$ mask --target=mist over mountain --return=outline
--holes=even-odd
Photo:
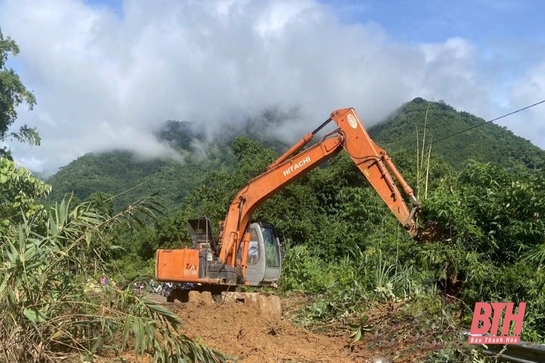
[[[235,137],[244,136],[257,140],[279,155],[291,146],[274,132],[295,116],[294,111],[286,112],[269,108],[256,116],[248,118],[246,122],[232,125],[226,120],[211,136],[200,127],[198,120],[184,121],[168,120],[155,134],[158,140],[165,142],[178,153],[181,159],[163,158],[152,158],[144,159],[131,152],[122,150],[100,153],[90,153],[76,159],[46,180],[54,187],[49,200],[60,200],[67,193],[74,192],[75,197],[84,200],[97,191],[116,195],[121,194],[116,200],[116,207],[119,208],[145,194],[158,192],[162,203],[168,207],[180,203],[186,195],[200,185],[206,172],[217,169],[232,168],[237,162],[230,148],[230,144]],[[428,152],[429,143],[433,143],[431,153],[445,159],[453,166],[460,168],[469,160],[494,163],[507,168],[520,167],[535,169],[545,166],[545,152],[527,140],[517,136],[506,128],[490,123],[479,126],[486,121],[464,111],[458,111],[443,102],[428,102],[420,97],[402,105],[382,122],[367,129],[375,142],[386,150],[395,162],[401,158],[409,160],[416,153],[417,141],[420,146],[424,140]],[[313,141],[318,142],[323,131]]]

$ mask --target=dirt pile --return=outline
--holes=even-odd
[[[259,303],[247,302],[243,303],[231,302],[220,304],[210,304],[204,299],[197,299],[191,298],[189,303],[184,306],[176,305],[172,307],[185,323],[184,333],[193,338],[227,354],[237,357],[241,363],[269,363],[291,362],[295,363],[318,362],[365,362],[361,360],[355,360],[350,357],[345,338],[329,337],[312,333],[295,326],[278,315],[269,313],[261,307]]]

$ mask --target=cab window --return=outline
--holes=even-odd
[[[276,240],[274,232],[271,228],[262,228],[263,237],[265,246],[266,264],[269,267],[279,267],[280,263],[279,252],[277,247]]]

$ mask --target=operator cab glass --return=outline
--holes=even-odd
[[[274,229],[268,226],[261,226],[261,229],[264,241],[265,252],[266,266],[269,267],[280,267],[280,253],[278,244]]]
[[[276,235],[274,229],[268,226],[260,226],[259,229],[263,238],[263,248],[260,248],[260,240],[258,230],[256,227],[249,228],[250,238],[247,260],[248,265],[256,265],[264,255],[266,267],[280,267],[280,251]],[[242,245],[238,251],[237,258],[241,259]]]
[[[250,235],[250,241],[249,245],[247,263],[250,265],[255,265],[259,260],[260,256],[259,241],[257,232],[256,228],[251,228],[249,229]],[[241,248],[240,251],[241,253]]]

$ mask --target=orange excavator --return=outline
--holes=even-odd
[[[210,291],[217,301],[223,292],[241,285],[252,286],[266,286],[275,285],[281,275],[282,261],[281,244],[272,225],[264,222],[251,222],[252,213],[264,202],[287,186],[328,160],[337,155],[344,149],[409,234],[418,241],[421,232],[416,219],[422,208],[412,189],[403,178],[385,151],[370,138],[354,108],[345,108],[333,111],[329,119],[312,132],[306,135],[273,163],[261,174],[242,187],[230,205],[226,218],[220,225],[219,237],[215,239],[213,235],[210,220],[204,217],[188,221],[193,244],[192,248],[174,249],[160,249],[156,251],[155,275],[158,281],[177,283],[190,283],[197,291]],[[323,137],[321,141],[305,149],[304,148],[331,120],[336,123],[337,129]],[[404,193],[411,200],[412,208],[408,207],[392,177],[398,181]]]

